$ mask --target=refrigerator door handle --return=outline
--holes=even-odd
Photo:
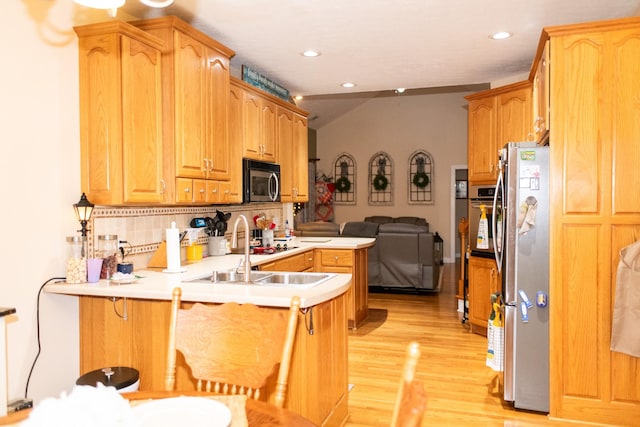
[[[497,266],[498,272],[501,273],[503,256],[502,252],[504,235],[503,224],[502,218],[500,218],[500,222],[498,225],[498,218],[501,217],[503,211],[502,206],[499,213],[497,209],[498,198],[499,194],[503,193],[504,185],[502,173],[499,173],[494,194],[492,208],[493,215],[492,216],[492,230],[494,254]],[[501,199],[501,205],[502,203],[502,197]]]

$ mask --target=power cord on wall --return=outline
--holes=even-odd
[[[61,282],[66,281],[66,277],[53,277],[44,282],[39,289],[37,297],[36,315],[37,331],[37,343],[38,349],[29,373],[26,384],[25,391],[24,400],[13,402],[13,410],[18,411],[32,406],[32,401],[28,397],[28,391],[30,379],[41,352],[40,327],[40,297],[44,286],[54,281]]]

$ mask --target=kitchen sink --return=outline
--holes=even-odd
[[[243,271],[239,271],[235,270],[217,271],[213,271],[212,275],[203,279],[197,279],[200,281],[209,281],[213,283],[241,282],[246,282]],[[250,273],[249,282],[253,282],[260,279],[272,274],[271,272],[251,271]]]
[[[335,274],[323,273],[296,273],[274,272],[274,273],[256,281],[263,284],[288,285],[294,286],[301,285],[309,285],[314,286],[327,280],[335,276]]]
[[[244,272],[235,270],[214,271],[211,276],[192,280],[190,282],[221,284],[229,284],[233,283],[282,287],[287,287],[310,288],[318,285],[334,277],[337,274],[331,273],[317,273],[285,272],[251,271],[249,281],[245,281]]]

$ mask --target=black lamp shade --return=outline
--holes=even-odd
[[[85,193],[83,193],[79,202],[73,205],[78,221],[82,222],[83,221],[87,221],[90,219],[94,206],[86,197]]]

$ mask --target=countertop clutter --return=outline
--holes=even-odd
[[[339,274],[315,287],[306,287],[302,288],[273,286],[263,284],[229,283],[211,283],[190,281],[210,276],[212,272],[237,268],[245,256],[241,254],[229,254],[222,256],[207,257],[197,262],[181,265],[185,272],[173,273],[165,273],[160,269],[152,268],[134,271],[137,280],[120,283],[103,279],[95,283],[72,284],[66,283],[49,284],[44,287],[46,292],[58,294],[133,298],[155,300],[170,300],[172,291],[177,285],[182,288],[184,301],[222,303],[226,302],[249,303],[263,306],[280,307],[288,307],[291,295],[296,294],[301,298],[301,308],[310,307],[333,298],[347,291],[352,279],[351,274]],[[372,238],[331,238],[299,237],[289,245],[289,249],[271,254],[250,255],[251,266],[258,266],[313,249],[359,249],[371,247],[376,241]]]

